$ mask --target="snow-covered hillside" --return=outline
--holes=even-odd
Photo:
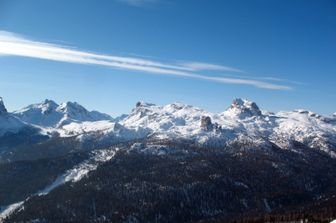
[[[293,140],[300,142],[310,147],[318,148],[327,152],[334,156],[336,155],[336,125],[335,121],[330,118],[327,118],[312,112],[303,110],[298,110],[291,112],[281,112],[277,113],[275,117],[275,125],[272,132],[271,139],[277,144],[282,147],[281,141],[287,143]]]
[[[0,96],[0,136],[8,132],[15,133],[19,131],[24,127],[27,126],[26,124],[21,121],[17,118],[8,113],[7,110],[4,105],[2,98]]]
[[[108,148],[110,149],[99,150],[91,152],[90,158],[78,164],[71,169],[68,170],[63,174],[59,176],[49,185],[40,191],[39,191],[34,195],[43,196],[47,194],[54,189],[65,183],[70,182],[74,182],[78,181],[84,177],[90,172],[95,170],[99,165],[112,159],[118,149],[119,148]],[[23,207],[24,202],[28,201],[30,197],[27,197],[24,201],[20,201],[0,208],[0,223],[7,217],[9,216],[15,211]]]

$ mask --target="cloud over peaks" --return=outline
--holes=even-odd
[[[116,69],[122,69],[144,73],[149,73],[157,75],[165,75],[179,77],[184,77],[220,83],[240,85],[251,86],[259,88],[275,90],[290,90],[292,87],[285,85],[276,83],[276,80],[264,81],[246,77],[247,78],[236,77],[233,75],[223,75],[219,77],[210,76],[199,72],[212,71],[241,72],[239,69],[220,65],[200,62],[176,63],[170,63],[154,60],[150,60],[138,57],[125,57],[114,55],[110,55],[90,52],[44,42],[35,41],[9,32],[0,31],[0,56],[15,56],[26,57],[49,60],[61,62],[81,64],[88,64],[104,66]]]

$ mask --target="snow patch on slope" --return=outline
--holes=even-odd
[[[77,165],[73,168],[69,170],[65,173],[57,178],[54,182],[38,193],[39,196],[45,195],[57,187],[67,182],[76,182],[80,180],[84,177],[91,171],[95,170],[100,164],[108,161],[112,159],[117,151],[118,151],[118,148],[115,149],[111,150],[113,149],[97,150],[92,152],[93,156],[89,159]]]
[[[20,202],[18,202],[7,206],[2,208],[1,210],[0,208],[0,223],[13,213],[15,211],[22,207],[22,206],[24,202],[22,201]]]
[[[99,165],[112,159],[116,153],[120,149],[116,148],[114,149],[109,149],[92,151],[92,157],[75,166],[71,169],[67,171],[63,174],[56,178],[56,180],[42,190],[32,196],[36,195],[40,196],[47,195],[51,191],[57,187],[68,182],[76,182],[80,180],[84,177],[90,172],[95,170]],[[24,202],[30,198],[31,196],[24,201],[21,201],[7,206],[0,209],[0,223],[6,218],[19,209],[24,207]]]
[[[69,124],[62,126],[60,129],[61,136],[67,136],[85,134],[85,133],[100,132],[106,133],[110,131],[115,128],[116,123],[115,123],[111,121],[99,121],[95,122],[85,122],[79,123],[73,122]]]

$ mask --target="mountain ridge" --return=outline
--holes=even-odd
[[[106,114],[95,111],[89,111],[85,108],[76,102],[64,102],[58,105],[54,100],[45,99],[43,102],[29,105],[19,110],[13,112],[13,116],[14,115],[26,122],[44,127],[55,127],[57,128],[69,123],[74,122],[92,121],[109,120],[113,118]]]
[[[220,147],[231,143],[242,138],[252,138],[257,142],[262,141],[274,143],[282,148],[290,149],[295,141],[323,151],[336,158],[336,118],[323,116],[313,112],[300,109],[295,111],[273,113],[262,111],[256,103],[244,99],[236,98],[225,112],[217,113],[212,113],[200,108],[177,102],[161,106],[145,102],[138,102],[128,115],[124,115],[119,119],[113,119],[108,115],[93,111],[89,111],[76,102],[57,103],[47,99],[41,103],[33,104],[12,113],[7,113],[21,123],[26,123],[41,129],[41,133],[51,136],[54,132],[62,137],[77,136],[81,139],[91,138],[91,134],[102,134],[104,139],[112,142],[115,138],[127,140],[150,137],[155,137],[159,139],[187,139],[201,145],[208,145]],[[2,105],[2,111],[7,109]]]
[[[327,197],[335,191],[336,145],[336,125],[335,118],[323,116],[313,112],[302,110],[272,113],[263,111],[256,103],[241,99],[234,99],[230,107],[221,113],[212,113],[200,108],[180,103],[157,105],[139,101],[129,114],[116,119],[107,119],[96,121],[86,120],[89,111],[77,103],[70,102],[59,105],[51,100],[29,106],[22,112],[37,111],[38,115],[61,114],[56,123],[63,123],[52,127],[46,127],[22,121],[3,107],[4,114],[0,115],[0,129],[3,128],[1,117],[11,117],[27,126],[34,127],[43,137],[32,139],[32,132],[6,133],[0,140],[0,175],[3,184],[0,188],[0,197],[10,195],[10,199],[4,201],[0,200],[0,222],[22,222],[55,220],[55,215],[58,221],[72,220],[82,222],[131,222],[145,222],[149,219],[155,220],[162,215],[161,222],[179,222],[237,216],[241,214],[268,213],[293,205],[297,208],[306,203],[319,202],[321,196]],[[29,188],[16,183],[28,179],[31,184]],[[49,163],[52,168],[39,168]],[[16,146],[17,139],[21,139],[22,143]],[[150,214],[143,215],[144,210]]]

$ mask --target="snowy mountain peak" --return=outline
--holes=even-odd
[[[40,104],[38,104],[38,107],[41,108],[41,112],[44,114],[49,114],[54,111],[55,111],[55,110],[58,106],[59,105],[55,102],[51,100],[47,99],[46,99]]]
[[[109,115],[95,111],[89,111],[84,107],[76,102],[65,102],[60,104],[56,110],[58,112],[64,115],[63,116],[63,117],[58,124],[58,126],[60,126],[76,121],[74,122],[95,121],[108,120],[112,120],[112,119]]]
[[[234,99],[230,107],[224,113],[224,115],[233,116],[235,116],[243,119],[246,118],[254,116],[259,116],[263,114],[255,102],[252,102],[245,99],[237,98],[235,99]]]
[[[7,110],[5,106],[4,105],[2,97],[0,97],[0,115],[5,114],[7,114]]]
[[[17,117],[26,122],[44,127],[59,127],[72,122],[96,121],[105,120],[109,120],[113,119],[108,115],[95,111],[90,112],[82,106],[76,102],[64,102],[59,105],[55,102],[51,100],[47,99],[42,102],[37,104],[33,104],[26,107],[13,113]]]
[[[46,99],[41,103],[44,104],[52,106],[57,107],[58,105],[55,101],[48,99]]]
[[[132,111],[130,115],[131,116],[138,115],[136,116],[143,117],[152,113],[155,111],[157,106],[155,104],[149,103],[142,101],[140,101],[136,103],[136,106]]]
[[[76,102],[62,102],[57,109],[59,111],[66,113],[71,116],[76,115],[79,113],[90,113],[85,108]]]
[[[164,105],[165,109],[169,110],[173,111],[171,110],[176,110],[174,111],[185,109],[192,108],[192,106],[177,102],[171,104],[169,104],[165,106]]]
[[[34,104],[29,105],[19,110],[14,112],[15,113],[22,113],[33,110],[38,110],[43,114],[48,114],[55,110],[59,105],[55,102],[51,100],[47,99],[44,100],[44,101],[40,103]]]
[[[149,103],[142,101],[140,101],[136,103],[136,105],[137,109],[139,107],[148,107],[155,106],[155,104]]]
[[[262,114],[261,113],[261,112],[259,108],[256,104],[255,102],[252,102],[245,99],[237,98],[235,99],[234,99],[232,104],[231,106],[235,108],[246,109],[248,109],[256,113]]]

